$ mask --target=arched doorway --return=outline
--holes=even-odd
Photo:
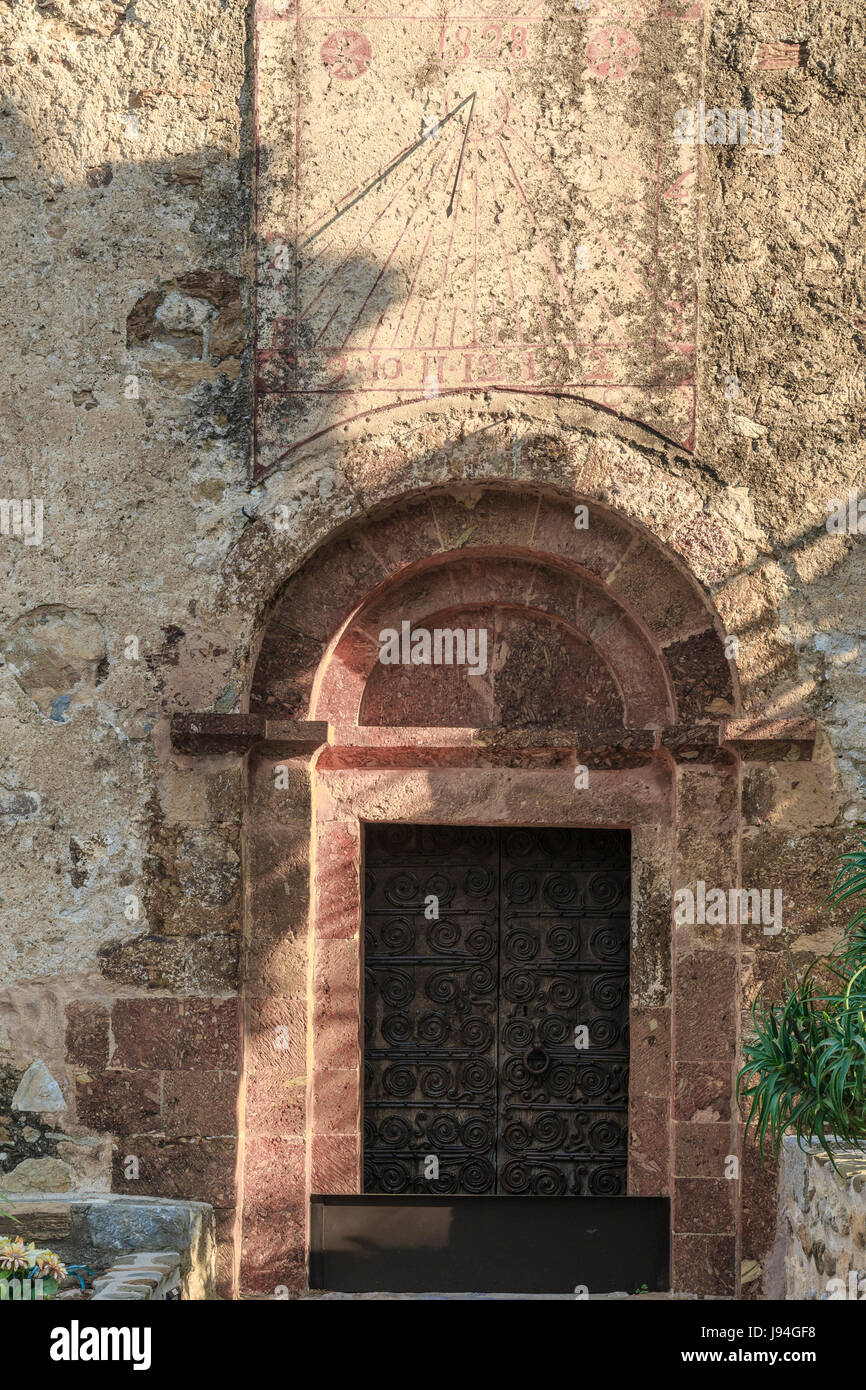
[[[677,883],[692,882],[708,854],[723,885],[736,880],[738,691],[709,596],[675,557],[646,531],[596,503],[541,489],[459,486],[417,494],[332,538],[293,576],[273,607],[262,638],[247,717],[264,737],[250,753],[247,822],[249,913],[246,977],[244,1216],[242,1276],[248,1287],[305,1281],[311,1194],[362,1191],[363,1065],[362,939],[364,827],[377,824],[628,830],[631,849],[627,1193],[673,1196],[673,1287],[733,1293],[737,1245],[734,1186],[723,1177],[722,1159],[739,1151],[735,1118],[674,1138],[675,1079],[715,1070],[732,1086],[736,1044],[737,948],[707,931],[672,949],[672,899]],[[454,665],[380,661],[382,632],[402,633],[485,629],[489,662],[474,678]],[[299,721],[317,721],[313,757],[297,744]]]

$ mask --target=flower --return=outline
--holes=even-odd
[[[32,1249],[25,1246],[22,1239],[0,1238],[0,1268],[12,1271],[19,1269],[29,1269],[33,1264]]]
[[[23,1271],[28,1274],[36,1273],[40,1277],[59,1280],[66,1276],[66,1269],[59,1256],[51,1250],[37,1247],[32,1241],[25,1245],[21,1238],[0,1237],[0,1270],[13,1271]]]
[[[40,1276],[44,1278],[53,1278],[59,1280],[66,1276],[66,1268],[57,1253],[46,1249],[34,1252],[34,1263]]]

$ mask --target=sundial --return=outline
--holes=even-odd
[[[687,449],[693,444],[696,313],[695,149],[674,142],[674,112],[700,98],[701,11],[695,4],[641,0],[399,0],[260,0],[257,15],[257,139],[256,468],[260,474],[298,455],[335,430],[396,406],[485,390],[574,397],[642,423]]]

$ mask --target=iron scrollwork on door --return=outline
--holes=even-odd
[[[629,845],[627,832],[562,829],[487,829],[478,827],[383,825],[368,827],[366,844],[364,1189],[381,1193],[617,1194],[625,1192],[628,1062]]]

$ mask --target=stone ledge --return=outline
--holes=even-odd
[[[166,1300],[176,1291],[180,1292],[181,1280],[181,1254],[174,1251],[140,1252],[119,1258],[109,1268],[105,1274],[93,1282],[93,1301],[104,1301],[117,1299],[149,1301]]]

